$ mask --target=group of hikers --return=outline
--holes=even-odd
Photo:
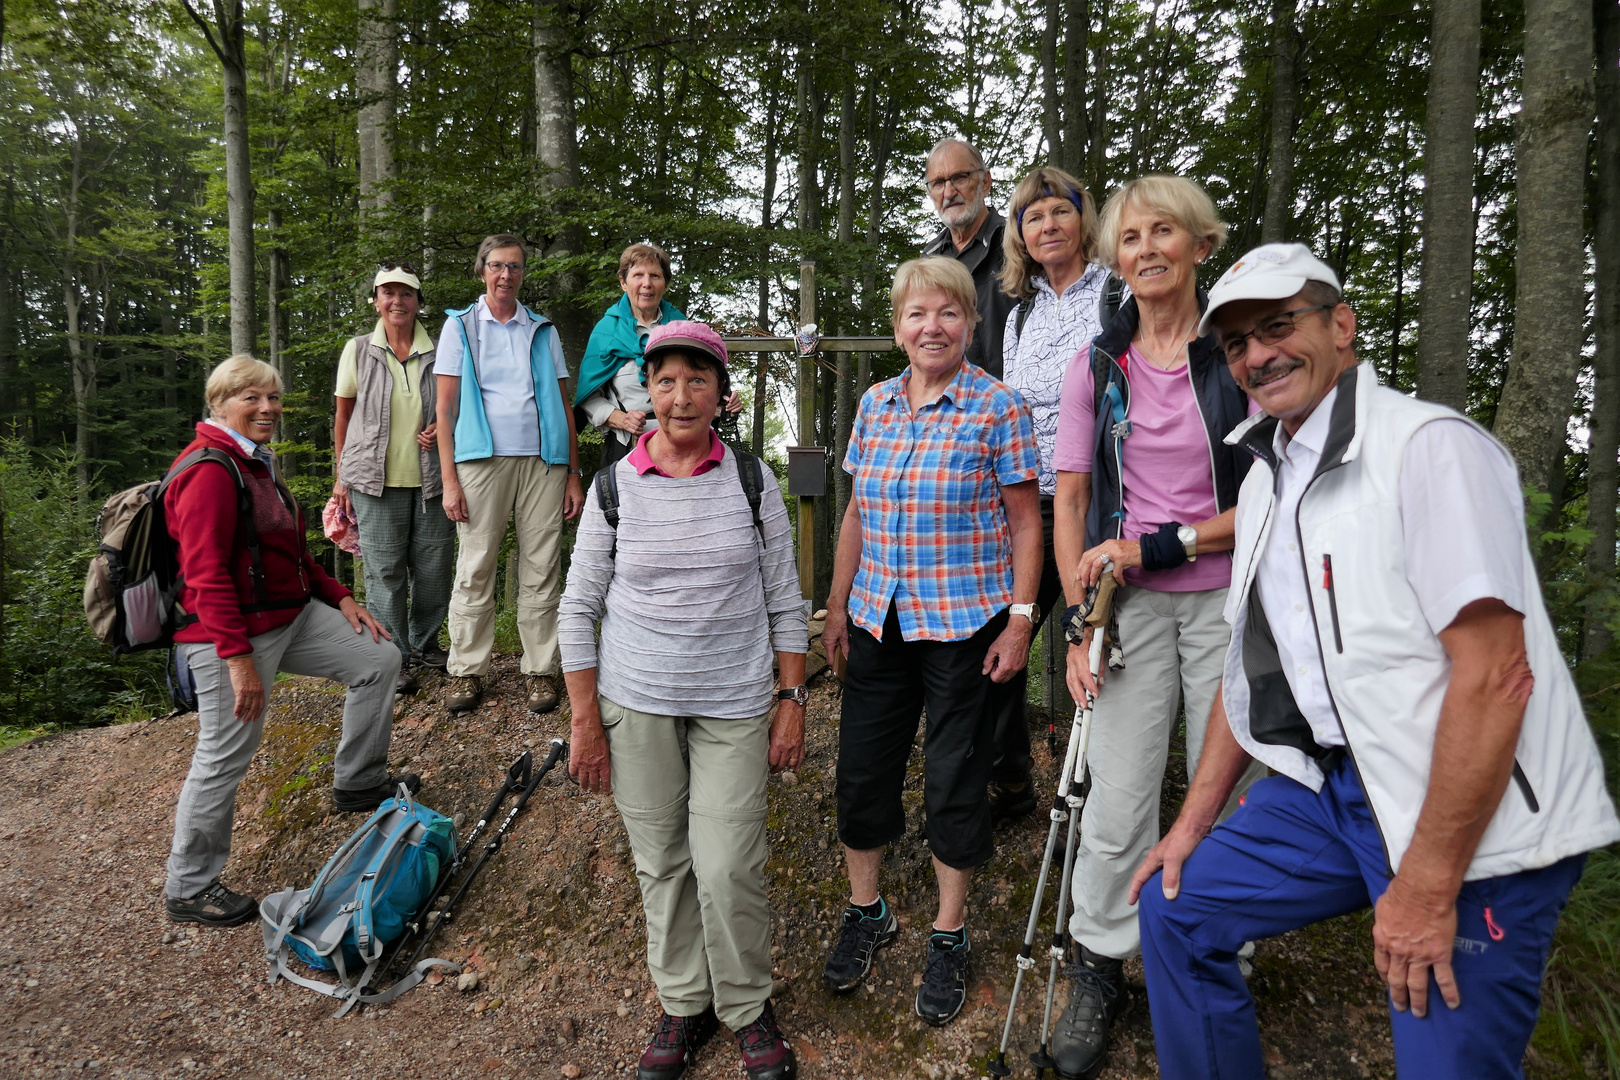
[[[1067,941],[1069,994],[1049,1048],[1059,1078],[1096,1077],[1126,995],[1122,961],[1141,954],[1162,1077],[1265,1076],[1244,959],[1256,940],[1371,905],[1375,965],[1388,986],[1398,1073],[1407,1077],[1516,1077],[1539,1009],[1539,985],[1557,918],[1590,850],[1620,840],[1598,753],[1539,592],[1514,461],[1492,437],[1459,413],[1388,390],[1356,355],[1356,317],[1333,270],[1300,244],[1266,244],[1240,257],[1206,292],[1197,275],[1227,236],[1209,197],[1192,179],[1156,174],[1126,182],[1101,209],[1073,175],[1038,167],[1016,184],[1004,217],[988,206],[993,177],[972,145],[946,138],[927,157],[925,185],[944,227],[892,280],[892,328],[908,366],[863,392],[843,463],[853,493],[839,530],[823,647],[844,657],[835,799],[850,896],[823,971],[829,992],[854,991],[899,930],[880,878],[884,851],[907,831],[902,789],[922,718],[924,834],[939,889],[914,1009],[930,1025],[950,1023],[969,993],[969,879],[993,856],[993,825],[1036,808],[1024,692],[1030,641],[1062,599],[1070,691],[1094,706]],[[447,708],[477,708],[493,650],[495,571],[508,521],[515,523],[522,669],[532,712],[556,708],[560,673],[571,704],[570,772],[584,791],[612,792],[635,860],[661,1017],[637,1068],[639,1080],[675,1080],[723,1024],[735,1035],[750,1080],[794,1077],[795,1053],[773,1017],[766,825],[767,776],[804,760],[808,626],[786,506],[770,470],[715,435],[716,417],[739,408],[723,338],[669,305],[670,258],[650,243],[627,247],[617,270],[624,294],[598,323],[572,387],[555,327],[519,301],[528,252],[518,236],[494,235],[479,246],[474,270],[487,291],[428,336],[419,277],[409,265],[382,265],[371,284],[377,326],[345,347],[337,376],[334,502],[356,522],[367,587],[364,608],[308,554],[301,513],[274,469],[282,384],[274,367],[238,355],[211,373],[195,443],[234,456],[252,497],[248,524],[226,469],[190,468],[164,495],[192,622],[177,635],[199,691],[199,740],[179,802],[166,889],[169,918],[229,927],[254,918],[257,901],[223,886],[236,791],[262,735],[267,687],[279,671],[330,677],[349,686],[333,774],[337,808],[365,812],[419,777],[386,772],[394,702],[418,664],[448,669]],[[1122,669],[1093,670],[1082,601],[1110,573]],[[1160,791],[1178,715],[1185,717],[1188,792],[1176,824],[1160,838]],[[604,480],[583,486],[575,413],[604,432]],[[565,586],[558,567],[563,521],[580,516]]]

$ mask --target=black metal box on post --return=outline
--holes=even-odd
[[[826,469],[827,451],[825,447],[817,446],[802,447],[788,447],[788,495],[798,497],[825,497],[827,493]]]

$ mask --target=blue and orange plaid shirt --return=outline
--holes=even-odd
[[[954,641],[967,639],[1012,602],[1011,539],[1000,487],[1036,479],[1040,463],[1030,415],[1018,392],[967,362],[937,399],[912,414],[906,397],[911,370],[871,387],[863,397],[852,430],[843,467],[853,478],[852,491],[861,520],[863,550],[847,605],[851,622],[879,638],[892,599],[905,641]]]

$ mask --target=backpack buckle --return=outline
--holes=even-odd
[[[1110,428],[1110,433],[1111,437],[1117,440],[1122,440],[1128,437],[1132,432],[1132,421],[1128,418],[1115,422]]]

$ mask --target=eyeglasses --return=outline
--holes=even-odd
[[[385,272],[387,271],[400,270],[405,272],[414,276],[419,276],[418,271],[411,263],[385,261],[378,264],[378,269]]]
[[[984,171],[983,169],[973,169],[967,171],[959,172],[946,177],[940,177],[927,181],[926,185],[929,191],[934,194],[939,194],[948,186],[959,190],[963,188],[971,178]]]
[[[487,261],[485,265],[486,271],[492,271],[498,274],[504,272],[510,272],[515,275],[520,275],[524,273],[525,267],[523,263],[512,262]]]
[[[1320,311],[1332,310],[1338,304],[1321,304],[1310,307],[1281,312],[1269,316],[1249,331],[1235,337],[1222,340],[1221,345],[1228,365],[1240,363],[1246,356],[1249,338],[1253,338],[1262,345],[1274,345],[1286,339],[1295,332],[1297,319],[1304,315]]]

